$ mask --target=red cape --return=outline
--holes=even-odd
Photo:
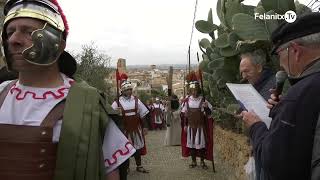
[[[141,150],[141,155],[146,155],[147,153],[146,145],[145,136],[143,136],[144,141],[144,143],[145,141],[144,146]]]
[[[210,161],[213,161],[213,143],[214,145],[213,138],[214,122],[213,118],[207,118],[207,126],[208,138],[208,142],[206,142],[206,159]],[[182,156],[185,157],[189,157],[190,155],[190,150],[187,146],[186,148],[187,140],[187,134],[184,130],[184,115],[182,112],[180,115],[181,121],[181,125],[182,129],[181,134],[181,140]],[[200,152],[197,151],[197,157],[200,157]]]
[[[142,127],[142,130],[142,131],[144,143],[144,147],[142,148],[140,153],[142,154],[140,155],[146,155],[147,154],[147,150],[146,145],[145,136],[143,131],[144,131],[143,128]],[[143,127],[142,124],[142,119],[141,121],[141,128],[142,126]]]

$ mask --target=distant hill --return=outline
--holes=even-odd
[[[171,66],[173,66],[174,69],[186,69],[186,65],[184,64],[159,64],[161,65],[156,65],[156,68],[162,70],[170,69],[168,68]],[[127,69],[150,69],[150,65],[127,65]],[[198,65],[194,64],[191,64],[191,68],[194,68]]]

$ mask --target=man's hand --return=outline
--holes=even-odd
[[[246,127],[249,128],[255,123],[261,121],[261,120],[254,111],[246,112],[248,111],[242,111],[241,115]]]
[[[184,126],[184,130],[186,133],[187,129],[187,126]]]
[[[275,95],[275,91],[276,91],[275,89],[271,89],[269,90],[272,94],[270,95],[270,99],[268,99],[268,103],[267,106],[270,110],[272,108],[277,104],[278,104],[279,101],[281,97],[281,94],[279,97]]]
[[[122,116],[122,109],[119,107],[118,106],[116,110],[119,116]]]
[[[202,106],[205,108],[208,108],[208,102],[203,102]]]

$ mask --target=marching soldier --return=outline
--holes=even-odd
[[[196,155],[200,155],[201,160],[200,164],[203,169],[208,169],[207,165],[205,164],[204,159],[209,156],[210,157],[212,153],[212,127],[209,126],[209,122],[211,121],[210,117],[212,110],[212,105],[199,94],[201,93],[200,84],[195,72],[191,72],[189,76],[189,82],[190,95],[184,101],[183,106],[181,112],[183,115],[184,122],[184,126],[183,131],[185,132],[187,141],[182,145],[189,150],[189,154],[191,155],[192,162],[188,167],[193,168],[197,166]]]
[[[121,83],[121,95],[118,100],[114,101],[112,105],[113,109],[120,111],[123,118],[123,131],[126,136],[136,149],[136,153],[134,155],[137,167],[136,168],[137,171],[143,173],[149,173],[142,165],[141,159],[141,155],[146,155],[146,147],[144,135],[147,133],[147,126],[144,126],[146,122],[145,118],[149,111],[145,105],[136,97],[132,95],[133,88],[131,82],[127,80],[127,75],[125,74],[120,75]]]

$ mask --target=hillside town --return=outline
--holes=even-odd
[[[127,68],[126,63],[126,59],[119,58],[117,62],[117,68],[120,73],[124,73],[128,74],[128,78],[133,85],[133,95],[146,94],[152,96],[152,90],[167,93],[168,87],[167,79],[168,75],[168,70],[162,70],[158,69],[156,65],[150,65],[149,68]],[[185,69],[178,69],[173,68],[172,87],[172,93],[180,97],[184,97],[184,89]],[[112,84],[113,89],[111,91],[116,93],[116,80],[115,76],[116,74],[115,69],[110,74],[110,76],[105,80]]]

